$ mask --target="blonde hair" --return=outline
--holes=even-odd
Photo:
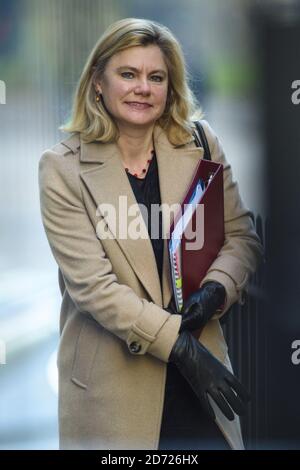
[[[154,21],[135,18],[125,18],[110,25],[96,43],[87,60],[76,89],[74,99],[71,117],[68,123],[58,128],[66,132],[79,132],[83,141],[88,142],[94,141],[109,142],[116,141],[120,135],[115,123],[104,107],[102,101],[96,101],[96,92],[94,86],[95,81],[101,77],[110,58],[118,52],[136,46],[157,45],[161,50],[168,70],[169,86],[167,100],[164,112],[157,122],[165,131],[170,142],[174,145],[183,145],[192,134],[192,120],[203,117],[202,111],[195,97],[188,84],[188,73],[180,44],[168,28]]]

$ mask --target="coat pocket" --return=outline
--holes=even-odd
[[[98,326],[94,320],[85,317],[82,324],[78,337],[76,345],[74,359],[73,363],[71,380],[79,386],[86,389],[88,386],[91,373],[97,351],[100,339],[98,328]]]

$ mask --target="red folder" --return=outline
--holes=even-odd
[[[189,202],[198,181],[201,179],[208,183],[194,212],[182,236],[181,243],[182,296],[184,301],[194,292],[198,289],[209,268],[217,256],[224,243],[224,204],[223,181],[223,165],[209,160],[201,159],[197,167],[191,182],[184,198],[181,204],[181,210],[175,216],[169,232],[169,240],[185,205]],[[196,222],[199,224],[199,219],[204,225],[201,229],[204,236],[203,241],[203,246],[198,249],[190,249],[192,245],[191,233],[198,230]],[[203,217],[197,219],[197,213],[200,209],[200,205],[203,205],[204,211]],[[194,336],[199,337],[201,330],[193,331]]]

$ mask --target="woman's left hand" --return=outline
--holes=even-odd
[[[224,286],[217,282],[211,281],[206,283],[189,297],[186,301],[184,301],[181,313],[182,315],[182,320],[179,332],[186,330],[193,331],[202,328],[218,309],[224,305],[226,297],[226,292]]]
[[[172,314],[178,314],[178,313],[175,302],[174,297],[173,295],[171,299],[171,300],[167,308],[165,308],[165,310]]]

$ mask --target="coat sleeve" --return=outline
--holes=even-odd
[[[208,123],[204,119],[203,125],[211,152],[211,156],[212,160],[223,164],[224,188],[224,218],[225,242],[217,257],[208,270],[205,277],[201,282],[201,287],[205,282],[212,281],[218,281],[225,287],[226,293],[226,301],[222,311],[215,314],[212,319],[220,318],[230,307],[230,306],[237,301],[242,304],[242,293],[246,289],[250,275],[254,273],[263,258],[263,248],[254,227],[250,210],[246,208],[240,196],[237,182],[233,178],[231,167],[226,158],[221,143],[213,130]]]
[[[141,298],[128,286],[120,283],[112,270],[111,262],[106,255],[82,201],[80,184],[78,176],[74,170],[75,166],[74,155],[65,156],[53,150],[46,150],[41,157],[39,164],[39,176],[40,206],[43,225],[51,250],[63,276],[66,288],[78,310],[84,314],[90,315],[103,327],[126,343],[130,353],[139,355],[148,353],[160,360],[167,362],[172,348],[178,336],[182,316],[172,314],[153,303]]]

